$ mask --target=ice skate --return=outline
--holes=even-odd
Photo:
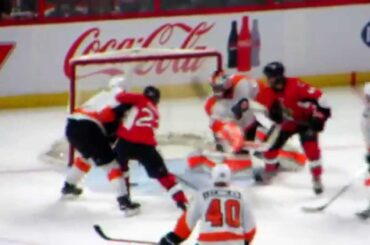
[[[357,215],[360,219],[365,220],[369,219],[370,217],[370,204],[369,207],[366,209],[360,212],[356,213],[356,217]]]
[[[76,185],[65,182],[63,187],[61,191],[64,198],[65,197],[69,196],[73,197],[77,197],[81,195],[83,191],[82,189],[77,187]]]
[[[140,206],[142,206],[138,203],[134,202],[133,203],[128,195],[127,194],[126,196],[122,196],[117,198],[117,202],[118,200],[120,210],[124,211],[126,217],[132,216],[137,214],[138,212],[139,214]]]
[[[324,189],[320,178],[313,178],[313,190],[316,195],[318,195],[322,194]]]

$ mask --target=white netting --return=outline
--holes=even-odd
[[[141,91],[146,85],[153,85],[159,87],[163,98],[159,106],[161,117],[158,139],[161,148],[173,145],[195,148],[199,148],[209,144],[211,138],[207,135],[208,127],[208,120],[205,115],[203,107],[203,100],[208,94],[209,89],[207,84],[213,72],[221,66],[222,62],[219,53],[211,50],[152,49],[127,49],[129,50],[83,56],[73,59],[71,63],[72,71],[70,98],[70,107],[71,111],[82,104],[92,96],[108,87],[111,77],[125,76],[125,87],[133,91]],[[65,162],[68,157],[68,145],[65,140],[58,140],[45,155],[49,158],[55,158]],[[180,99],[193,96],[193,100]],[[173,100],[165,100],[169,97]]]
[[[204,86],[213,72],[219,67],[220,61],[220,57],[217,52],[205,50],[153,49],[130,49],[122,51],[83,56],[73,59],[71,63],[74,76],[72,80],[71,97],[71,103],[73,107],[80,105],[90,97],[108,86],[108,81],[115,76],[124,76],[126,80],[126,86],[132,90],[139,90],[148,85],[153,85],[161,87],[164,97],[183,97],[195,94],[205,94]]]

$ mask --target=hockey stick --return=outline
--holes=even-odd
[[[131,243],[138,244],[144,244],[151,245],[156,244],[158,243],[147,241],[134,240],[126,239],[116,238],[112,238],[108,236],[103,232],[102,228],[98,225],[93,225],[93,227],[97,234],[103,239],[108,241],[117,242],[129,243],[130,245]]]
[[[320,212],[324,210],[328,207],[343,194],[351,187],[356,180],[362,176],[366,172],[363,170],[361,170],[345,185],[334,195],[323,204],[319,206],[313,207],[302,207],[302,210],[307,213],[311,213]]]
[[[183,178],[178,175],[175,175],[174,173],[174,175],[178,181],[182,183],[187,186],[196,191],[198,191],[198,187],[197,187],[189,181]]]

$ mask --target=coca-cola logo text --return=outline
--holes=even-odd
[[[192,26],[182,23],[168,23],[159,27],[145,37],[125,37],[121,39],[113,37],[105,41],[102,40],[102,30],[96,27],[87,30],[78,37],[71,46],[66,55],[64,62],[64,71],[66,76],[70,77],[71,73],[69,62],[72,58],[77,56],[126,49],[137,47],[147,48],[151,47],[160,48],[169,48],[170,43],[176,42],[176,38],[183,37],[183,39],[178,41],[177,48],[190,49],[202,49],[206,48],[198,43],[201,37],[210,31],[213,27],[215,23],[200,22],[198,25]],[[188,59],[155,61],[146,63],[135,71],[139,75],[144,75],[151,71],[160,74],[171,68],[173,73],[182,72],[193,72],[200,68],[202,62],[200,58],[190,58]]]

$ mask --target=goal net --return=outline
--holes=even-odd
[[[161,92],[161,101],[159,105],[160,116],[160,126],[157,133],[159,145],[165,157],[178,157],[176,153],[171,155],[172,150],[166,151],[162,148],[177,145],[194,147],[206,144],[208,131],[208,121],[203,108],[204,99],[208,96],[209,90],[208,83],[213,72],[222,67],[222,57],[219,52],[212,50],[162,49],[128,49],[124,50],[81,56],[73,59],[70,64],[72,73],[70,84],[70,95],[69,108],[71,112],[94,95],[107,88],[110,80],[114,77],[121,76],[125,77],[125,85],[128,90],[134,92],[141,92],[146,85],[153,85],[159,88]],[[73,154],[68,149],[68,145],[64,139],[55,143],[51,149],[46,154],[65,162],[71,160]]]

